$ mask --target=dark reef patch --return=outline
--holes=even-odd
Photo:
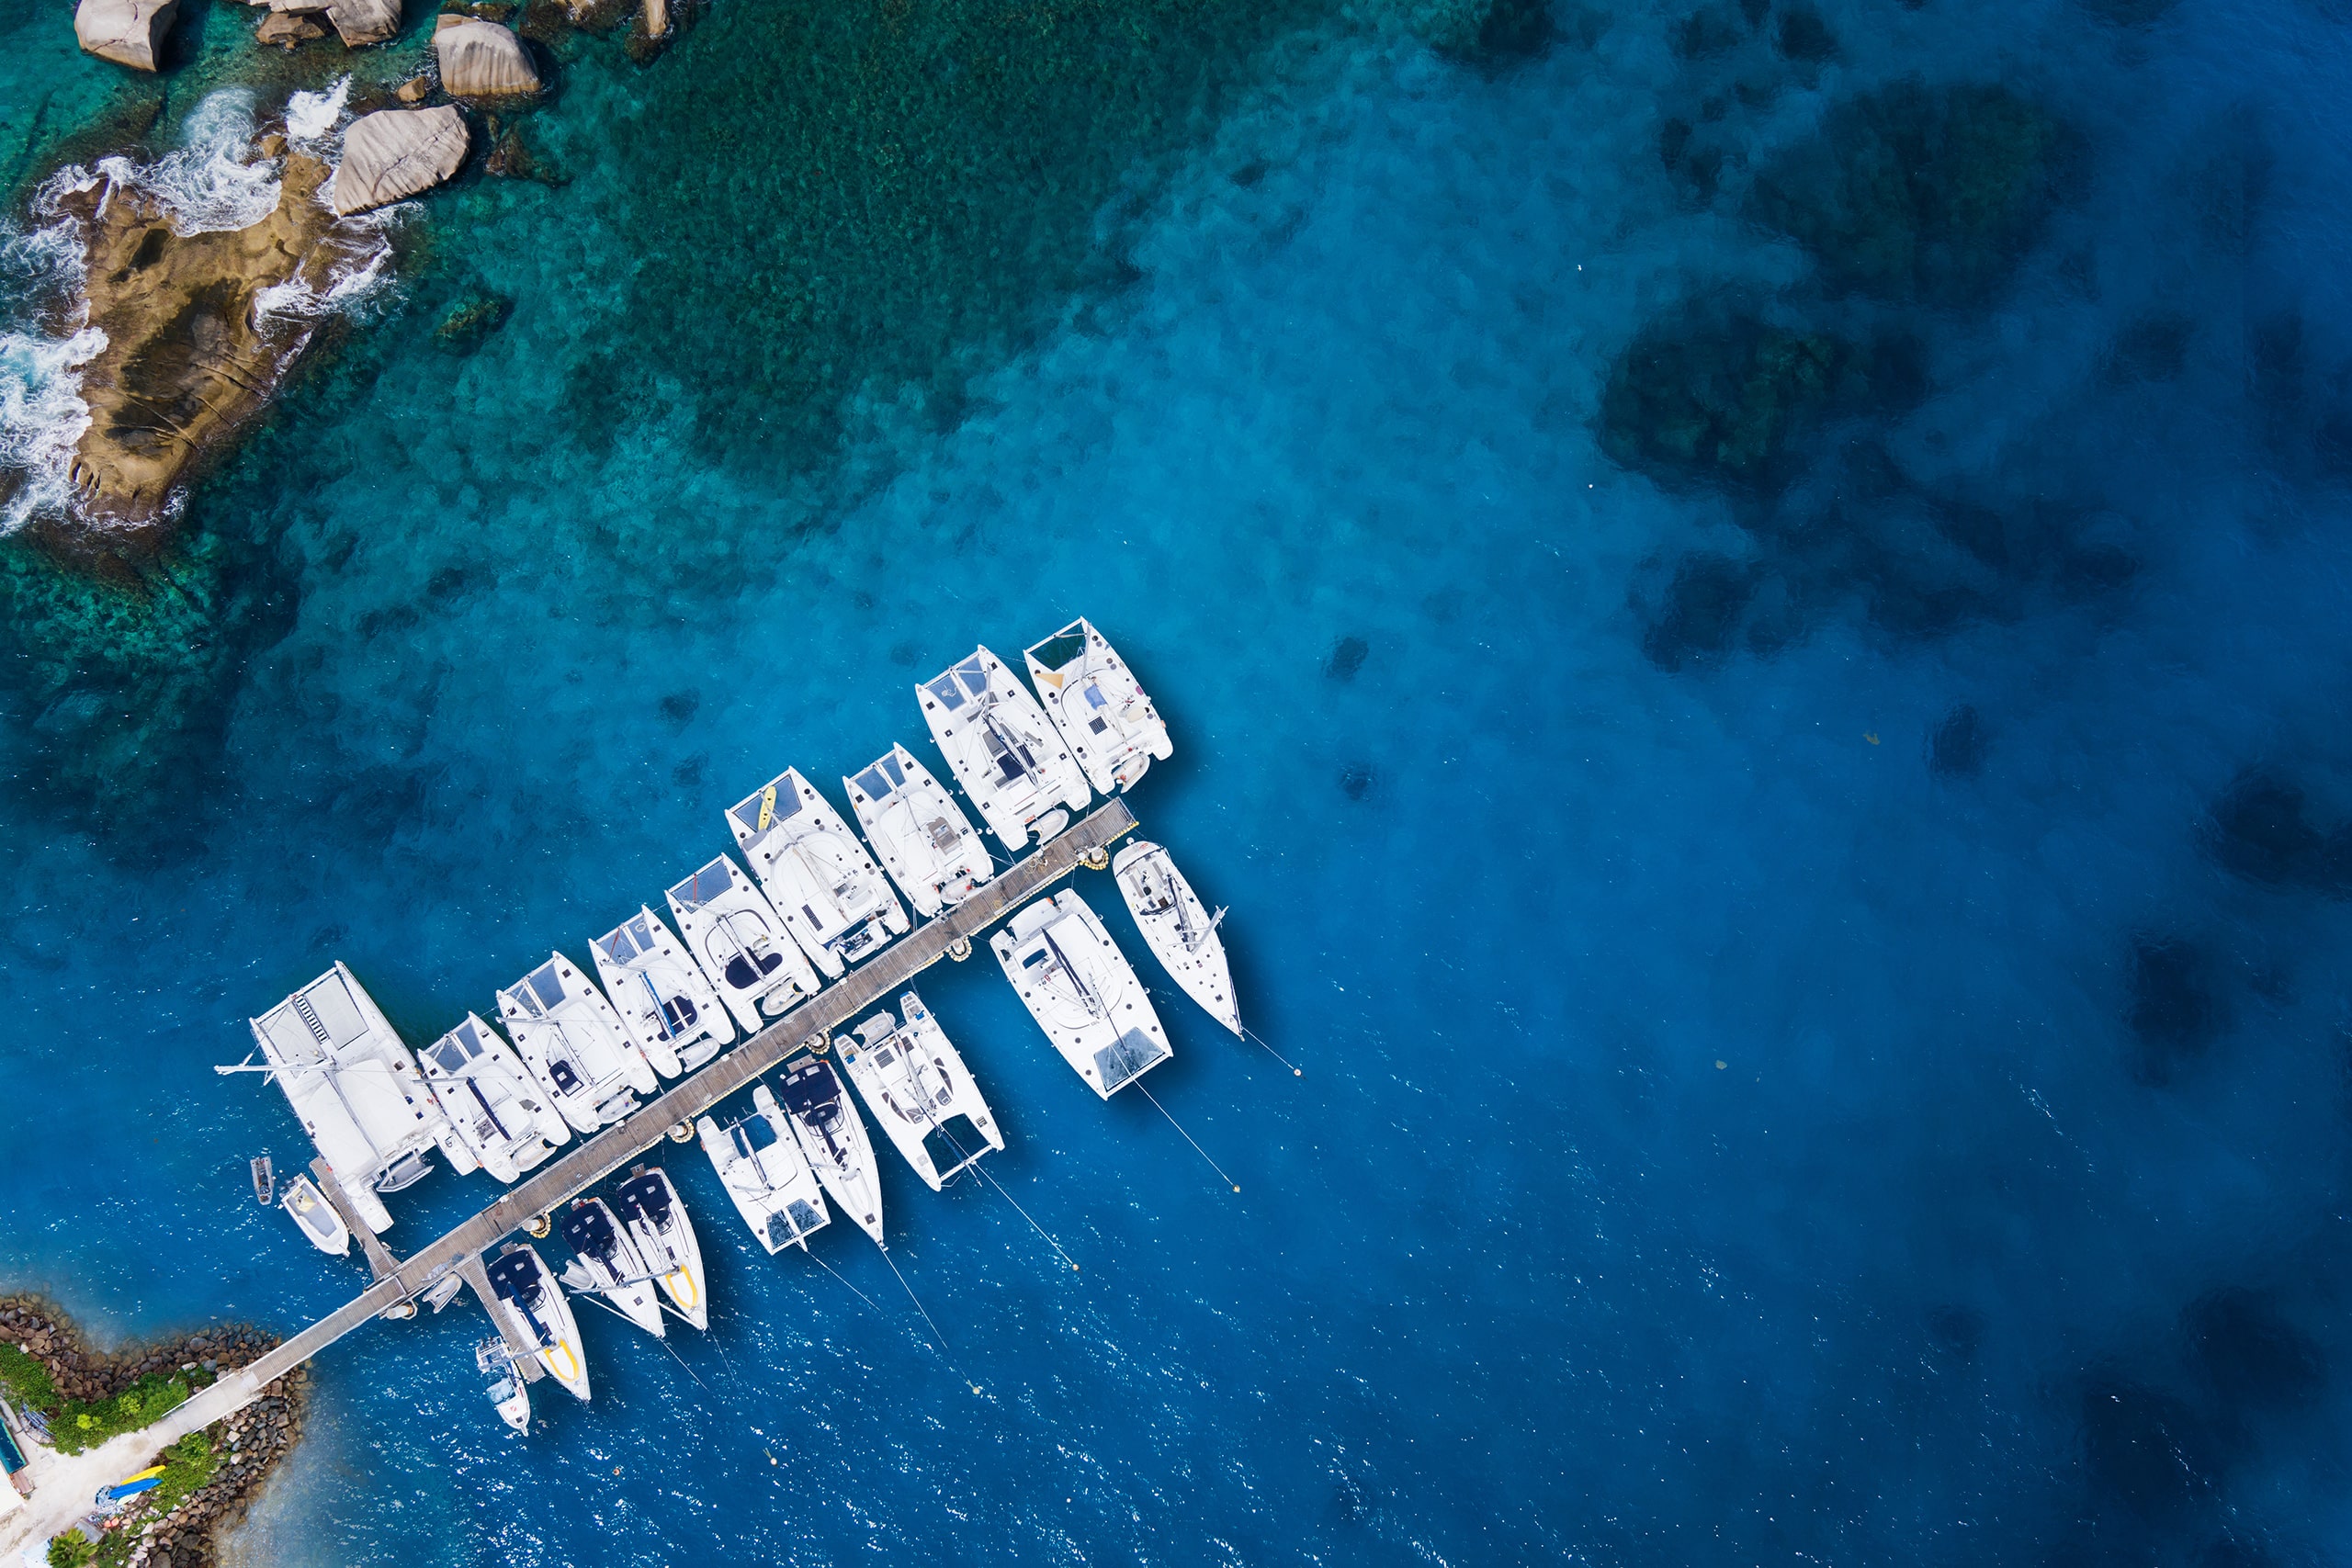
[[[1672,672],[1729,651],[1736,645],[1746,612],[1756,595],[1762,573],[1754,564],[1707,552],[1695,552],[1681,558],[1644,633],[1644,654],[1660,668]]]
[[[2139,318],[2120,333],[2106,356],[2105,374],[2111,382],[2164,382],[2177,379],[2185,368],[2188,350],[2194,328],[2188,317],[2161,310]]]
[[[1341,791],[1351,800],[1362,800],[1370,790],[1374,781],[1374,771],[1369,763],[1361,761],[1347,763],[1341,770],[1339,781]]]
[[[2200,1298],[2184,1314],[2183,1327],[2191,1358],[2219,1406],[2239,1417],[2304,1408],[2316,1401],[2325,1386],[2325,1357],[2319,1345],[2287,1317],[2271,1295],[2242,1288],[2225,1288]]]
[[[2131,987],[2126,1020],[2142,1048],[2138,1074],[2144,1082],[2162,1084],[2176,1068],[2203,1053],[2220,1033],[2222,1014],[2210,979],[2211,962],[2200,949],[2183,938],[2143,933],[2132,938]]]
[[[2149,1521],[2171,1521],[2211,1495],[2222,1459],[2203,1419],[2185,1401],[2119,1377],[2099,1374],[2086,1381],[2080,1393],[2078,1410],[2086,1477],[2094,1500]]]
[[[1363,637],[1349,635],[1337,639],[1327,660],[1323,671],[1328,678],[1343,682],[1351,682],[1363,665],[1369,652],[1369,645]]]
[[[2223,869],[2245,880],[2271,887],[2307,887],[2339,897],[2352,891],[2352,823],[2324,832],[2308,819],[2306,796],[2300,788],[2261,768],[2243,772],[2214,801],[2199,834],[2203,848]]]
[[[1952,708],[1933,728],[1928,744],[1929,772],[1942,778],[1973,777],[1982,771],[1990,737],[1980,713],[1973,705],[1962,704]]]

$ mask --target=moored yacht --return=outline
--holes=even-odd
[[[1111,645],[1082,617],[1024,652],[1028,671],[1041,702],[1094,789],[1107,795],[1130,787],[1146,773],[1152,759],[1166,760],[1173,752],[1168,728],[1149,699]]]
[[[1021,909],[991,940],[991,949],[1030,1012],[1070,1066],[1104,1099],[1173,1055],[1147,991],[1092,910],[1074,890],[1066,889]]]
[[[627,1116],[636,1106],[636,1094],[652,1095],[658,1086],[651,1066],[623,1032],[617,1016],[582,972],[559,953],[498,996],[501,1014],[526,1065],[571,1126],[585,1134]]]
[[[1040,706],[996,656],[981,646],[971,656],[915,690],[935,742],[992,831],[1015,854],[1029,845],[1033,825],[1039,842],[1052,839],[1069,824],[1069,812],[1083,809],[1091,797],[1085,776]]]
[[[427,1152],[437,1143],[459,1175],[472,1171],[478,1164],[427,1089],[409,1050],[345,965],[340,964],[249,1024],[272,1077],[278,1084],[360,1221],[378,1233],[393,1223],[378,1194],[401,1190],[430,1172]]]
[[[563,1283],[574,1292],[597,1293],[630,1321],[658,1337],[666,1337],[666,1328],[651,1271],[610,1206],[601,1198],[577,1198],[563,1216],[559,1230],[574,1255],[562,1272]]]
[[[903,746],[894,745],[890,752],[843,783],[855,816],[893,880],[927,919],[963,901],[995,874],[989,852],[947,790]]]
[[[828,1060],[805,1055],[786,1067],[778,1096],[810,1167],[825,1190],[853,1220],[878,1244],[884,1244],[879,1186],[872,1147],[862,1122]]]
[[[488,1263],[486,1271],[503,1321],[521,1343],[530,1347],[548,1374],[582,1402],[590,1399],[590,1387],[579,1328],[570,1303],[536,1249],[526,1243],[509,1243],[499,1256]]]
[[[747,1225],[771,1255],[792,1244],[806,1247],[806,1237],[830,1222],[823,1193],[775,1097],[764,1083],[754,1088],[752,1113],[722,1128],[709,1114],[695,1122],[700,1143]]]
[[[816,975],[769,901],[732,861],[722,855],[667,891],[668,903],[692,954],[746,1034],[752,1036],[820,987]]]
[[[420,1053],[422,1071],[438,1103],[485,1170],[500,1182],[513,1184],[522,1172],[537,1167],[571,1138],[571,1129],[545,1090],[534,1081],[513,1047],[478,1016],[469,1012],[465,1020]]]
[[[1224,911],[1210,914],[1163,846],[1139,840],[1122,849],[1112,864],[1115,883],[1148,946],[1165,970],[1195,1002],[1238,1037],[1242,1032],[1227,956],[1216,929]]]
[[[285,1185],[278,1204],[315,1247],[331,1256],[347,1256],[352,1241],[351,1231],[308,1175],[295,1177]]]
[[[615,1193],[614,1207],[640,1255],[676,1311],[697,1329],[708,1329],[707,1283],[695,1227],[665,1170],[637,1167]]]
[[[796,769],[789,769],[727,812],[728,823],[740,850],[790,933],[822,974],[831,979],[910,927],[908,915],[875,863],[838,813]]]
[[[1005,1143],[965,1064],[916,992],[909,990],[899,998],[903,1022],[884,1010],[856,1025],[854,1039],[839,1041],[838,1055],[847,1075],[887,1136],[933,1191],[989,1150],[1001,1151]],[[929,1143],[938,1134],[944,1149],[935,1155]],[[949,1125],[951,1117],[967,1121],[968,1130]],[[942,1170],[941,1154],[950,1157]]]
[[[512,1353],[502,1339],[493,1339],[476,1346],[475,1358],[479,1371],[491,1379],[486,1393],[503,1420],[516,1433],[528,1433],[530,1411],[526,1382],[514,1366]]]
[[[656,1069],[668,1077],[700,1068],[735,1040],[735,1028],[708,980],[665,923],[648,908],[641,907],[639,914],[592,942],[592,953],[606,995],[621,1018],[626,1031]]]

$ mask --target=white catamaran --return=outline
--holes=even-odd
[[[909,990],[899,997],[903,1023],[886,1010],[858,1023],[853,1039],[839,1040],[839,1058],[850,1080],[895,1147],[933,1191],[988,1151],[1002,1151],[1005,1143],[967,1066],[915,991]],[[928,1143],[934,1134],[941,1139],[943,1155],[952,1156],[944,1168]],[[949,1125],[958,1116],[969,1123],[968,1129]]]
[[[910,929],[909,916],[881,873],[844,820],[796,769],[789,769],[727,812],[728,823],[740,850],[791,934],[823,975],[837,979],[846,968]]]
[[[863,1123],[828,1060],[806,1055],[786,1067],[778,1096],[810,1167],[827,1192],[878,1244],[884,1244],[880,1192],[873,1150]]]
[[[578,1293],[597,1293],[631,1322],[658,1337],[666,1337],[666,1325],[650,1269],[612,1209],[602,1198],[575,1198],[558,1228],[574,1255],[562,1272],[562,1283]]]
[[[1050,840],[1069,825],[1070,811],[1083,810],[1091,796],[1085,775],[1035,700],[984,646],[970,657],[915,690],[936,744],[991,829],[1016,854],[1029,844],[1033,825],[1039,842]]]
[[[891,751],[854,776],[842,779],[855,816],[894,881],[924,918],[935,918],[945,908],[959,904],[994,875],[994,864],[985,845],[947,791],[903,746],[894,745]]]
[[[1150,950],[1172,979],[1213,1018],[1238,1036],[1243,1033],[1227,958],[1217,929],[1225,911],[1210,914],[1163,846],[1139,840],[1122,849],[1111,867],[1121,895]]]
[[[548,962],[498,994],[501,1014],[525,1063],[572,1127],[585,1134],[623,1118],[636,1107],[636,1094],[653,1095],[658,1084],[650,1064],[623,1032],[616,1014],[579,968],[558,953]]]
[[[592,942],[593,956],[606,994],[622,1019],[626,1032],[659,1071],[669,1077],[702,1067],[735,1039],[736,1031],[710,982],[662,920],[643,906],[639,914]]]
[[[277,1083],[360,1221],[379,1234],[393,1222],[378,1194],[397,1191],[422,1179],[431,1168],[426,1153],[437,1144],[459,1175],[473,1171],[478,1163],[424,1084],[411,1053],[345,965],[340,964],[249,1024],[267,1066],[246,1064],[217,1071],[262,1070]]]
[[[696,1122],[700,1143],[748,1227],[772,1255],[793,1244],[806,1247],[806,1237],[831,1222],[822,1190],[771,1089],[763,1083],[754,1089],[752,1113],[722,1128],[709,1114]]]
[[[636,1167],[616,1192],[613,1204],[630,1237],[676,1312],[697,1329],[708,1329],[707,1281],[694,1225],[664,1169]]]
[[[765,897],[732,861],[722,855],[667,891],[668,904],[691,953],[747,1035],[752,1035],[820,987],[816,974]]]
[[[443,1110],[481,1165],[495,1179],[510,1185],[571,1139],[571,1131],[546,1091],[535,1083],[515,1050],[478,1016],[469,1012],[464,1021],[419,1054],[424,1076]]]
[[[548,1374],[582,1402],[590,1399],[590,1387],[581,1337],[571,1307],[536,1249],[526,1243],[509,1243],[498,1257],[489,1262],[486,1271],[503,1324],[522,1344],[531,1348]]]
[[[1025,1006],[1069,1065],[1104,1099],[1172,1055],[1172,1050],[1147,991],[1092,910],[1076,892],[1067,889],[1022,908],[991,940],[991,947]]]
[[[1082,617],[1024,652],[1030,677],[1046,709],[1095,790],[1106,795],[1127,789],[1144,775],[1153,759],[1167,760],[1173,752],[1168,728],[1149,699],[1113,647]]]

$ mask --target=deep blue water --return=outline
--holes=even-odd
[[[2186,1],[2158,15],[1934,1],[1825,6],[1838,57],[1800,69],[1753,41],[1688,59],[1680,10],[1555,11],[1552,47],[1512,66],[1463,64],[1379,28],[1340,28],[1282,51],[1256,90],[1152,184],[1125,287],[1080,295],[1030,347],[1001,357],[944,434],[877,400],[853,441],[856,496],[713,457],[697,412],[759,389],[627,382],[618,437],[570,434],[571,376],[629,234],[605,225],[601,170],[558,192],[472,186],[443,215],[514,317],[469,358],[386,315],[372,375],[330,397],[300,389],[232,493],[266,499],[281,608],[235,682],[219,784],[141,784],[78,818],[28,794],[7,822],[0,1281],[44,1285],[110,1334],[244,1316],[290,1330],[361,1283],[251,1203],[244,1158],[303,1154],[277,1097],[208,1069],[244,1053],[243,1020],[341,956],[413,1040],[428,1038],[560,944],[570,953],[722,844],[721,807],[789,761],[823,783],[921,728],[909,687],[982,639],[1007,654],[1083,612],[1116,640],[1169,716],[1179,751],[1132,799],[1227,920],[1244,1015],[1305,1077],[1167,1003],[1178,1058],[1150,1087],[1243,1189],[1229,1193],[1148,1103],[1095,1103],[982,961],[922,983],[1010,1134],[996,1174],[1083,1265],[1072,1275],[997,1197],[883,1174],[895,1256],[949,1341],[943,1359],[870,1246],[836,1224],[817,1249],[876,1309],[806,1259],[758,1252],[694,1148],[668,1151],[711,1260],[718,1321],[662,1350],[592,1312],[593,1405],[541,1389],[542,1430],[511,1441],[480,1398],[470,1309],[361,1334],[324,1356],[311,1435],[235,1546],[241,1562],[767,1561],[2323,1562],[2345,1555],[2349,1256],[2341,1206],[2352,1018],[2337,829],[2352,818],[2345,728],[2347,379],[2346,25],[2327,6]],[[1679,182],[1659,157],[1668,118],[1729,150],[1727,189],[1846,98],[1903,78],[2004,85],[2062,113],[2081,139],[2070,192],[1987,295],[1868,307],[1919,343],[1925,393],[1815,449],[1782,502],[1628,471],[1595,438],[1609,369],[1637,330],[1690,299],[1815,300],[1807,255]],[[402,1247],[487,1201],[488,1179],[439,1176],[393,1201]],[[588,138],[630,79],[582,73],[555,135]],[[1857,441],[1903,477],[1870,482]],[[1103,879],[1080,887],[1124,931]]]

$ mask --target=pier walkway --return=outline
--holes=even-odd
[[[1073,872],[1088,856],[1108,848],[1137,825],[1124,799],[1114,798],[1005,871],[965,902],[914,929],[761,1032],[652,1100],[627,1118],[585,1139],[521,1181],[495,1202],[391,1268],[367,1291],[240,1371],[228,1374],[139,1434],[154,1452],[182,1435],[225,1417],[260,1395],[267,1384],[455,1269],[482,1293],[479,1256],[662,1143],[672,1126],[686,1123],[782,1064],[787,1057],[884,1003],[962,942],[978,949],[989,928]],[[528,1373],[539,1374],[535,1359],[528,1359]]]

